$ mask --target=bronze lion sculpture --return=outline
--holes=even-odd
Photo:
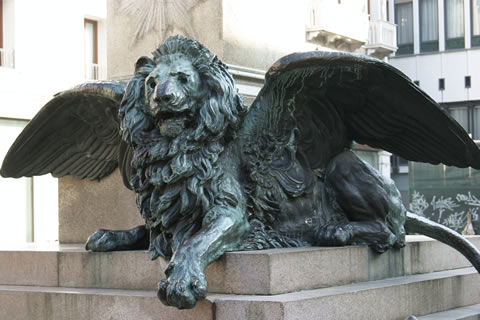
[[[365,243],[378,252],[405,246],[405,230],[425,234],[451,245],[461,252],[480,270],[480,253],[473,245],[452,230],[407,212],[393,183],[350,151],[354,141],[390,151],[410,160],[480,169],[480,151],[464,130],[430,98],[399,71],[378,59],[346,53],[312,52],[291,54],[277,61],[266,74],[265,85],[250,108],[246,108],[225,65],[197,41],[178,36],[170,38],[153,52],[153,57],[140,57],[135,66],[135,74],[127,85],[113,81],[88,83],[56,95],[33,119],[12,146],[4,161],[1,171],[3,177],[30,176],[51,173],[55,176],[73,175],[80,178],[99,179],[109,174],[119,165],[125,186],[136,193],[138,207],[146,225],[123,231],[99,230],[88,239],[86,249],[96,251],[123,250],[149,247],[154,259],[160,256],[170,260],[157,294],[163,304],[190,309],[208,293],[204,269],[226,251],[319,245],[336,246]]]

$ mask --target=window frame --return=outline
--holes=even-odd
[[[475,0],[471,0],[469,1],[470,9],[470,20],[471,40],[471,47],[480,47],[480,34],[476,35],[474,35],[474,24],[473,17],[474,19],[473,8],[473,1]],[[480,0],[477,0],[479,3],[480,4]],[[480,21],[478,21],[478,22],[480,25]],[[479,19],[480,20],[480,16]]]
[[[413,7],[413,1],[403,1],[401,2],[395,2],[394,5],[394,13],[395,11],[394,21],[397,26],[397,50],[394,55],[403,55],[414,54],[414,27],[413,14],[414,16]],[[400,23],[397,19],[397,14],[399,5],[400,6],[406,6],[408,5],[412,6],[411,7],[411,11],[412,19],[411,23],[412,31],[412,38],[410,43],[400,44],[398,41],[399,37]]]
[[[426,41],[422,41],[422,7],[420,2],[424,1],[422,0],[418,0],[419,2],[419,8],[418,6],[419,14],[418,20],[419,22],[419,26],[420,48],[420,52],[435,52],[439,51],[439,27],[438,6],[438,1],[437,4],[437,13],[436,11],[437,19],[436,18],[437,26],[437,33],[436,35],[437,39],[435,40]]]
[[[3,0],[0,0],[0,48],[3,48]],[[0,64],[1,66],[1,61]]]
[[[465,47],[465,31],[462,37],[450,38],[448,38],[448,32],[447,7],[447,1],[450,1],[448,0],[443,0],[444,2],[444,22],[445,28],[444,26],[445,38],[445,49],[447,50],[464,49]],[[465,16],[464,12],[465,8],[465,3],[463,0],[463,10],[461,11],[463,14],[463,27],[465,27]]]
[[[98,58],[98,21],[90,19],[85,18],[84,21],[84,31],[86,28],[87,24],[91,24],[93,27],[93,47],[92,45],[93,53],[93,59],[92,64],[97,65],[97,67],[99,63]],[[99,74],[98,69],[94,69],[92,75],[93,73],[93,79],[91,80],[98,80],[100,75]],[[85,60],[85,76],[87,76],[87,71],[88,65],[91,63]],[[85,41],[84,44],[85,46]]]
[[[474,100],[467,103],[463,102],[464,103],[442,103],[441,106],[450,116],[451,114],[451,110],[457,108],[467,108],[467,124],[468,128],[464,128],[466,132],[470,134],[474,140],[480,140],[480,130],[475,130],[480,128],[480,122],[476,123],[475,120],[475,110],[480,110],[480,100]]]
[[[0,49],[4,49],[3,28],[3,0],[0,0]],[[0,66],[1,68],[3,64],[2,60],[2,56],[0,52]]]

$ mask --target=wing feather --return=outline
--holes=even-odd
[[[252,105],[245,121],[242,133],[254,138],[267,132],[279,136],[295,132],[297,146],[306,157],[312,168],[324,167],[331,158],[355,141],[395,153],[408,160],[473,168],[480,169],[480,150],[460,125],[452,118],[433,100],[400,71],[382,61],[372,58],[354,54],[314,51],[316,52],[297,53],[284,57],[275,63],[267,73],[265,85]]]
[[[121,139],[119,133],[118,107],[125,91],[125,85],[118,82],[91,82],[71,89],[58,94],[43,107],[22,132],[11,147],[4,160],[0,172],[3,177],[15,177],[41,175],[49,173],[56,177],[71,175],[79,178],[98,179],[110,174],[118,165]]]

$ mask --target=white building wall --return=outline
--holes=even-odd
[[[420,87],[432,97],[436,101],[440,103],[475,100],[480,100],[480,48],[476,49],[449,51],[428,54],[415,55],[404,57],[398,56],[389,60],[391,64],[405,73],[413,80],[420,80]],[[438,82],[440,78],[445,78],[445,90],[440,92]],[[465,76],[471,76],[471,89],[465,88]]]
[[[17,121],[13,119],[31,119],[37,112],[54,94],[84,82],[84,18],[99,20],[99,63],[106,65],[105,31],[106,7],[106,0],[4,0],[5,47],[14,50],[15,63],[14,68],[0,67],[0,134],[0,155],[1,159],[26,121]],[[58,239],[58,191],[57,180],[49,176],[30,179],[23,178],[18,180],[0,178],[0,242],[22,242],[26,240],[45,241],[53,241]],[[29,199],[24,197],[33,193],[33,222],[28,216],[32,206]]]
[[[414,40],[414,55],[398,56],[390,58],[390,63],[407,74],[411,79],[420,81],[420,87],[430,95],[435,100],[440,103],[445,103],[467,101],[480,99],[480,48],[471,48],[470,15],[470,0],[464,0],[465,20],[465,48],[451,50],[445,49],[445,10],[443,0],[438,0],[439,46],[439,52],[420,53],[420,46],[418,10],[418,0],[413,0]],[[465,88],[465,76],[471,76],[471,89]],[[439,78],[445,78],[445,90],[439,91]]]

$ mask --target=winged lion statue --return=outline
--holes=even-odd
[[[140,57],[136,63],[134,75],[128,83],[108,81],[86,83],[58,94],[41,109],[15,141],[4,160],[0,175],[13,178],[51,173],[55,178],[69,175],[84,179],[102,179],[119,166],[126,187],[136,192],[137,206],[146,224],[129,230],[116,231],[100,229],[87,239],[86,250],[101,251],[149,248],[154,259],[160,256],[170,261],[158,289],[158,297],[164,304],[182,308],[191,308],[208,293],[203,269],[227,251],[306,246],[336,246],[366,244],[378,252],[405,246],[405,230],[430,236],[457,248],[480,272],[480,252],[467,240],[450,229],[408,212],[402,204],[399,192],[391,180],[383,176],[351,151],[354,141],[390,151],[412,161],[480,169],[480,151],[465,131],[425,93],[402,73],[383,61],[355,54],[317,51],[291,54],[280,59],[266,73],[265,84],[250,108],[246,108],[225,65],[198,41],[175,35],[155,49],[152,57]]]

